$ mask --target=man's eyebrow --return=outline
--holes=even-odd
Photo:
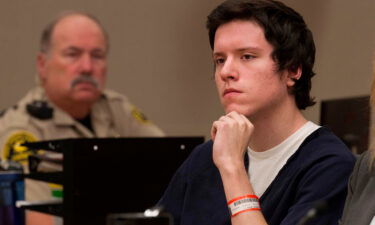
[[[255,47],[243,47],[245,48],[240,48],[236,49],[236,51],[243,52],[244,51],[248,51],[257,52],[261,51],[261,48]]]
[[[215,57],[220,56],[225,55],[223,53],[219,52],[213,52],[212,56],[214,57],[217,56]]]
[[[247,51],[254,52],[261,52],[262,50],[261,48],[255,47],[240,47],[242,48],[238,48],[233,51],[238,52],[243,52]],[[224,53],[219,51],[217,52],[213,52],[213,54],[211,55],[216,56],[221,56],[226,54]]]
[[[85,51],[82,48],[74,46],[69,46],[65,48],[64,51]],[[104,52],[105,54],[106,50],[103,48],[95,48],[89,51],[92,52]]]
[[[68,50],[80,51],[81,49],[77,47],[73,46],[69,46],[64,49],[65,50],[70,51]]]
[[[94,52],[106,52],[106,49],[100,48],[95,48],[91,50]]]

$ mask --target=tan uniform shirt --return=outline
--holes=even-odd
[[[74,119],[69,115],[49,102],[46,97],[42,88],[38,87],[33,89],[13,107],[5,111],[0,120],[0,155],[2,160],[7,159],[11,159],[25,163],[27,156],[26,149],[17,144],[27,141],[45,140],[67,138],[73,138],[112,137],[147,137],[164,136],[163,132],[149,120],[128,101],[126,97],[113,91],[105,90],[102,96],[93,106],[91,113],[91,120],[93,132]],[[43,200],[51,198],[50,190],[49,186],[39,181],[40,185],[30,185],[26,182],[26,196],[27,200]],[[49,106],[41,106],[39,102],[46,102]]]

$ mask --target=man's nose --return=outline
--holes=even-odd
[[[80,65],[81,73],[90,74],[92,73],[94,65],[93,66],[93,61],[91,57],[89,56],[91,55],[83,55],[80,61]]]
[[[233,59],[228,58],[224,63],[221,68],[220,73],[221,79],[225,81],[232,80],[237,80],[239,76],[238,70],[238,66]]]

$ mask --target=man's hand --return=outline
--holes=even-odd
[[[213,146],[213,159],[215,164],[219,170],[230,170],[227,172],[232,172],[237,169],[244,166],[243,159],[244,155],[246,151],[252,133],[254,129],[253,124],[243,115],[236,112],[231,112],[226,115],[219,118],[221,119],[214,122],[211,131],[211,136],[214,143]]]

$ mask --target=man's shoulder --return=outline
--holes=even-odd
[[[102,96],[98,103],[100,103],[97,105],[102,105],[102,104],[104,101],[106,106],[108,104],[111,108],[115,108],[116,109],[121,108],[123,112],[124,108],[126,112],[130,111],[133,106],[131,102],[128,100],[127,96],[124,95],[116,91],[109,89],[107,89],[103,91]]]
[[[20,143],[36,141],[40,139],[40,133],[36,127],[32,125],[31,121],[31,117],[26,111],[24,105],[16,105],[7,109],[0,119],[0,159],[11,159],[18,162],[25,161],[27,156],[27,152],[24,148],[19,145]]]
[[[20,127],[27,126],[29,122],[30,118],[30,115],[26,112],[25,107],[24,105],[20,104],[15,104],[15,105],[6,109],[5,109],[1,112],[0,119],[0,132],[8,129],[14,127]]]
[[[355,163],[355,157],[341,140],[336,136],[327,128],[321,127],[308,136],[298,149],[295,154],[291,156],[287,163],[289,171],[293,171],[293,173],[305,173],[312,170],[318,170],[318,168],[328,168],[337,167],[346,172],[351,171]]]
[[[129,101],[127,97],[115,91],[106,89],[103,92],[102,98],[94,106],[94,112],[96,109],[99,111],[104,108],[107,108],[112,116],[118,129],[119,133],[123,136],[164,136],[164,132],[153,123],[140,109]]]
[[[208,158],[212,158],[212,150],[213,144],[212,140],[209,140],[195,147],[191,155],[192,158],[196,158],[198,160],[203,159],[203,160]]]
[[[5,130],[16,128],[26,128],[30,126],[30,122],[32,118],[47,119],[52,118],[53,108],[48,105],[47,101],[43,101],[41,95],[42,94],[40,88],[33,88],[15,104],[8,108],[1,111],[0,116],[0,135]]]
[[[209,140],[195,147],[194,149],[188,158],[186,165],[189,172],[190,170],[190,174],[193,178],[195,175],[199,175],[210,174],[213,170],[217,170],[212,158],[212,149],[213,141]]]
[[[125,95],[124,95],[114,90],[110,89],[105,89],[103,92],[103,98],[109,101],[126,101],[127,103],[128,99]]]
[[[339,155],[343,157],[347,157],[354,160],[354,155],[350,151],[346,145],[332,132],[326,127],[321,127],[307,137],[303,143],[302,143],[300,148],[306,149],[305,153],[309,153],[315,155],[320,155],[324,156],[329,155]]]
[[[43,117],[42,119],[47,116],[52,117],[52,113],[53,109],[48,107],[49,108],[44,107],[43,101],[37,101],[37,99],[41,99],[41,88],[33,88],[14,105],[6,109],[1,113],[0,120],[0,138],[4,139],[15,134],[26,132],[39,136],[38,129],[34,125],[33,121],[32,123],[33,118]],[[50,109],[46,111],[45,109]]]

